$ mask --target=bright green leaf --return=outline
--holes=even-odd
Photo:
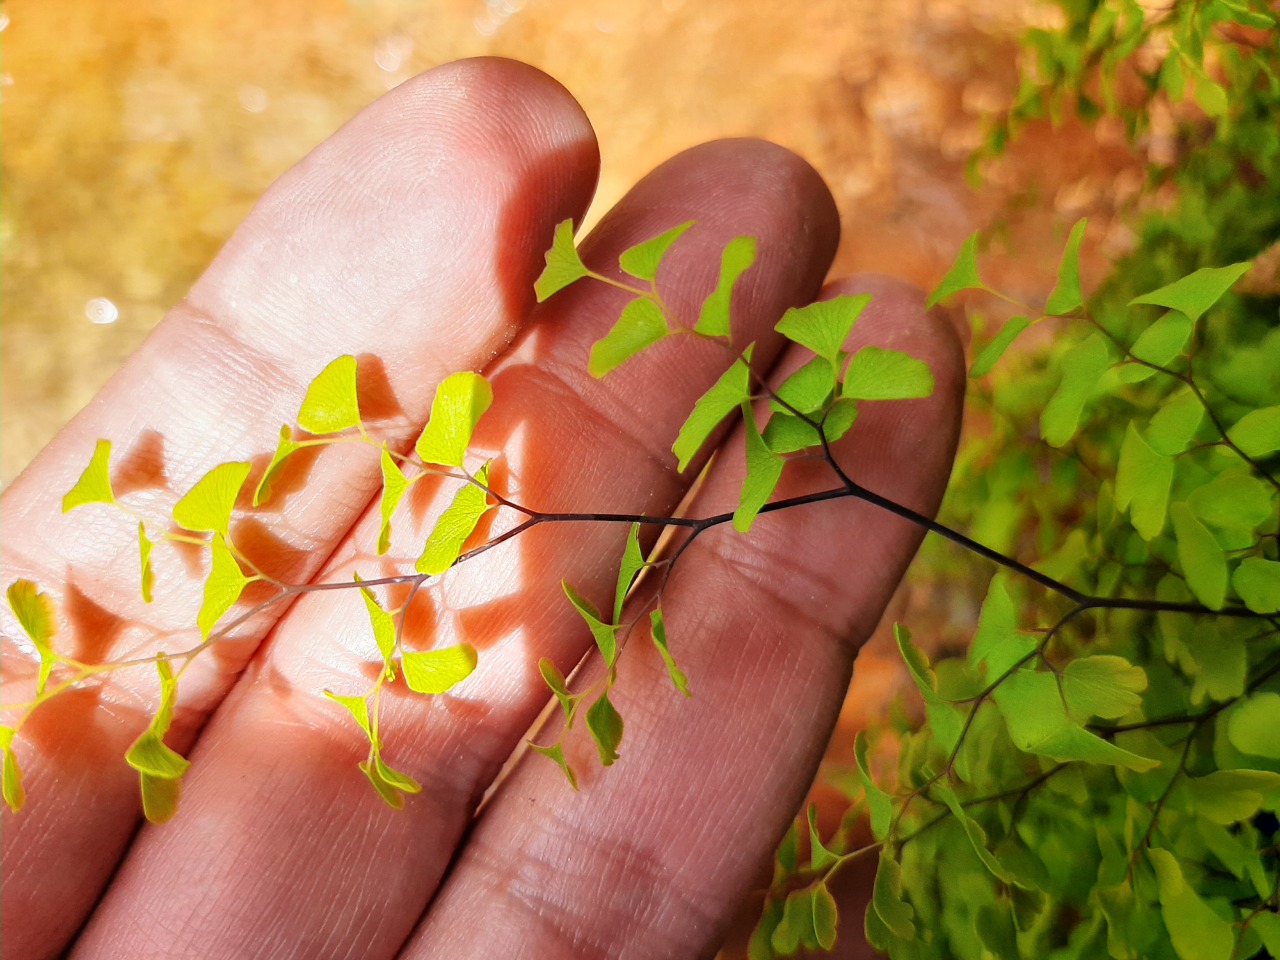
[[[177,790],[164,788],[157,781],[179,781],[191,763],[162,741],[171,724],[176,696],[176,680],[167,658],[162,655],[155,661],[161,684],[161,699],[157,712],[150,725],[131,745],[125,755],[126,762],[141,774],[144,807],[147,817],[155,822],[163,822],[171,817],[176,810]]]
[[[592,737],[596,743],[602,765],[608,767],[619,757],[618,749],[623,735],[623,719],[614,707],[605,691],[587,710],[586,721]]]
[[[1003,717],[1011,739],[1019,750],[1061,762],[1082,761],[1125,768],[1141,772],[1158,766],[1160,762],[1124,749],[1087,731],[1068,715],[1056,677],[1051,673],[1023,667],[1012,674],[996,688],[993,695]]]
[[[1247,261],[1220,268],[1203,268],[1170,284],[1131,300],[1129,305],[1148,304],[1167,307],[1181,312],[1194,322],[1226,293],[1250,268],[1251,263]]]
[[[36,648],[40,661],[36,692],[38,697],[44,693],[52,667],[58,658],[52,647],[52,641],[57,632],[55,607],[52,599],[49,595],[39,591],[35,582],[19,578],[8,587],[7,594],[8,603],[23,630]]]
[[[849,430],[857,419],[858,408],[855,401],[841,398],[835,401],[827,410],[821,423],[824,436],[829,443],[833,443],[843,437]]]
[[[396,645],[396,627],[395,618],[380,605],[371,590],[365,587],[360,587],[360,593],[365,604],[377,646],[386,668],[390,669]],[[354,579],[359,583],[361,578],[357,575]]]
[[[933,788],[933,795],[945,803],[962,828],[974,850],[983,864],[993,875],[1007,884],[1025,886],[1024,882],[1014,874],[994,856],[988,848],[986,834],[982,827],[969,816],[949,785],[940,783]]]
[[[661,308],[649,297],[636,297],[625,306],[614,325],[607,334],[592,345],[588,365],[588,372],[594,377],[601,378],[641,351],[663,339],[670,332]]]
[[[712,336],[731,337],[730,311],[732,292],[740,276],[753,264],[756,254],[756,238],[741,235],[729,241],[722,254],[720,274],[716,289],[704,301],[694,328],[697,333]]]
[[[1121,657],[1112,655],[1096,655],[1075,658],[1066,664],[1061,673],[1062,690],[1069,711],[1080,721],[1095,717],[1115,719],[1125,716],[1141,704],[1141,694],[1147,687],[1147,676],[1144,670]]]
[[[985,666],[985,675],[989,682],[1001,676],[1016,664],[1020,663],[1036,649],[1037,640],[1018,631],[1015,609],[1003,576],[997,575],[991,580],[986,597],[980,610],[978,626],[969,649],[969,661],[976,666]]]
[[[1181,51],[1175,50],[1167,56],[1162,64],[1159,76],[1160,84],[1167,94],[1171,102],[1176,103],[1181,102],[1184,96],[1186,79],[1181,62],[1182,55]]]
[[[203,640],[207,640],[215,624],[236,602],[249,580],[243,573],[220,533],[215,535],[210,545],[211,567],[204,586],[203,601],[197,616],[197,622]]]
[[[116,503],[109,476],[109,463],[111,444],[110,440],[101,439],[96,442],[94,452],[89,463],[72,489],[65,494],[62,500],[62,512],[65,513],[83,504],[95,502]]]
[[[281,467],[287,458],[293,453],[303,447],[292,439],[292,427],[283,424],[280,431],[277,447],[270,462],[260,478],[253,497],[253,506],[258,507],[267,501],[271,494],[271,485],[278,475]]]
[[[151,724],[151,729],[162,737],[168,732],[172,719],[177,693],[177,680],[168,657],[162,653],[157,655],[155,663],[160,683],[160,703],[155,716]]]
[[[415,570],[420,573],[433,576],[442,574],[457,562],[466,541],[474,531],[480,519],[489,508],[486,490],[479,485],[487,485],[489,464],[485,463],[476,473],[476,483],[466,483],[459,489],[450,505],[441,515],[425,544],[421,555],[415,564]]]
[[[842,348],[857,318],[872,298],[868,295],[845,295],[814,302],[804,306],[788,309],[774,329],[790,340],[808,348],[831,363],[833,368],[838,365]]]
[[[381,449],[380,460],[382,479],[382,487],[379,506],[381,520],[377,545],[377,555],[383,555],[389,550],[391,534],[391,519],[401,500],[411,483],[396,463],[384,442]]]
[[[324,696],[341,705],[348,711],[372,743],[373,736],[368,708],[367,698],[363,696],[353,696],[336,694],[328,690],[323,690]]]
[[[951,268],[928,298],[926,306],[930,307],[954,293],[966,289],[987,289],[979,277],[976,260],[976,247],[979,233],[975,232],[964,241]]]
[[[987,375],[1013,342],[1032,322],[1029,317],[1018,315],[1007,320],[997,335],[978,352],[969,372],[970,378],[977,378]]]
[[[643,280],[651,281],[655,280],[660,264],[671,245],[686,231],[693,225],[693,221],[688,221],[643,242],[627,249],[619,256],[619,264],[624,271],[633,276]]]
[[[529,746],[536,752],[550,759],[557,764],[566,777],[570,785],[574,790],[578,790],[578,784],[575,773],[565,758],[561,744],[557,743],[550,746],[541,746],[529,740]]]
[[[915,911],[905,899],[902,890],[902,869],[895,857],[881,849],[872,892],[871,907],[889,931],[896,937],[902,940],[913,941],[916,936],[916,928],[913,920]]]
[[[815,950],[818,946],[817,933],[814,926],[815,911],[814,904],[815,886],[790,892],[785,900],[783,916],[772,936],[771,943],[775,951],[784,955],[789,955],[804,947]]]
[[[733,527],[740,533],[748,532],[761,508],[767,503],[777,485],[786,462],[784,458],[772,452],[765,443],[756,426],[754,415],[749,404],[744,403],[742,407],[745,427],[746,472],[743,483],[738,506],[734,512]]]
[[[10,607],[24,631],[37,647],[48,647],[57,631],[55,606],[51,597],[47,594],[39,591],[36,583],[23,579],[12,582],[7,591],[7,599]]]
[[[1273,759],[1280,759],[1280,706],[1280,694],[1266,691],[1252,694],[1233,709],[1228,718],[1228,737],[1232,745],[1242,753]]]
[[[903,352],[871,346],[860,348],[849,362],[841,389],[841,397],[865,400],[888,400],[922,398],[931,394],[934,386],[933,376],[927,364]]]
[[[679,669],[669,649],[661,607],[651,610],[651,638],[666,666],[673,685],[683,694],[687,697],[691,696],[686,675]]]
[[[1273,488],[1261,480],[1253,476],[1249,467],[1243,466],[1220,474],[1209,482],[1197,488],[1188,495],[1187,502],[1194,514],[1204,522],[1222,528],[1244,528],[1251,531],[1272,515],[1274,495]]]
[[[462,467],[466,450],[471,441],[476,425],[492,403],[493,397],[492,389],[486,378],[469,370],[450,375],[438,385],[434,398],[429,419],[415,446],[416,451],[424,463]]]
[[[228,539],[231,514],[242,487],[251,469],[251,464],[247,462],[233,462],[217,465],[206,474],[173,506],[172,517],[178,525],[190,531],[217,533]]]
[[[821,839],[817,823],[817,804],[809,804],[806,809],[806,817],[809,831],[810,845],[810,862],[809,869],[815,872],[824,871],[837,862],[838,856],[824,845]]]
[[[929,728],[936,737],[940,746],[947,751],[954,749],[960,739],[966,719],[954,705],[946,702],[937,694],[934,675],[926,656],[912,641],[910,631],[900,624],[895,623],[893,630],[900,653],[910,672],[924,700]]]
[[[1164,404],[1153,416],[1145,432],[1145,440],[1155,452],[1167,456],[1174,456],[1185,450],[1192,440],[1204,417],[1204,406],[1192,390],[1185,389]]]
[[[1175,465],[1172,459],[1153,450],[1130,421],[1120,450],[1115,487],[1115,505],[1118,510],[1129,512],[1133,526],[1144,539],[1150,541],[1160,534],[1164,528]]]
[[[807,421],[791,414],[775,412],[771,415],[761,436],[768,448],[776,454],[785,454],[821,445],[821,438],[816,427]]]
[[[1280,405],[1250,411],[1239,419],[1228,431],[1228,437],[1238,448],[1251,458],[1260,458],[1280,450]]]
[[[132,743],[125,756],[126,762],[139,772],[163,779],[173,779],[180,778],[190,766],[190,762],[165,744],[161,736],[149,727]]]
[[[606,665],[609,669],[613,668],[617,654],[617,626],[603,622],[595,606],[588,600],[579,594],[566,580],[562,580],[562,588],[566,596],[587,624],[599,649],[604,657]]]
[[[140,777],[141,795],[144,815],[151,824],[162,824],[168,822],[177,812],[181,788],[181,778],[158,777],[148,773],[142,773]]]
[[[579,698],[571,694],[568,689],[566,680],[552,660],[546,658],[541,658],[538,664],[541,675],[548,686],[556,697],[564,713],[567,727],[572,727],[573,722]]]
[[[0,779],[3,799],[12,812],[18,812],[25,804],[26,796],[22,781],[22,772],[12,748],[11,743],[14,732],[12,728],[0,728],[5,732],[5,738],[2,750],[3,758]]]
[[[385,779],[377,763],[378,758],[376,754],[369,759],[358,764],[359,769],[364,773],[379,796],[387,805],[396,810],[402,809],[404,805],[404,795],[396,788],[394,784]]]
[[[836,385],[835,370],[825,358],[815,356],[789,376],[776,390],[777,400],[771,402],[771,408],[780,412],[791,410],[804,414],[813,414],[824,408]]]
[[[1136,358],[1161,367],[1167,367],[1171,361],[1182,353],[1193,329],[1193,321],[1178,311],[1170,311],[1158,319],[1143,331],[1130,349],[1130,353]]]
[[[1079,274],[1079,250],[1087,224],[1087,219],[1080,219],[1072,227],[1060,262],[1057,281],[1045,304],[1044,313],[1051,316],[1060,316],[1071,312],[1084,305],[1084,301]]]
[[[1219,770],[1200,777],[1188,777],[1183,784],[1199,815],[1216,824],[1225,825],[1233,824],[1253,817],[1263,805],[1268,795],[1280,791],[1280,773],[1257,770]]]
[[[147,537],[144,521],[138,521],[138,533],[140,564],[140,585],[141,595],[145,603],[151,603],[153,598],[154,572],[150,560],[151,553],[154,543]]]
[[[1105,340],[1099,334],[1093,334],[1063,354],[1061,360],[1062,378],[1056,390],[1044,407],[1041,417],[1041,433],[1046,442],[1059,448],[1070,441],[1075,434],[1085,405],[1096,393],[1102,375],[1111,362],[1110,354]]]
[[[855,736],[855,759],[859,776],[866,795],[872,831],[877,840],[883,840],[887,835],[893,818],[892,799],[874,783],[871,777],[867,756],[868,745],[865,731],[859,731]]]
[[[812,902],[813,925],[818,947],[823,950],[829,951],[835,946],[838,921],[838,911],[836,902],[825,883],[820,883],[815,886]]]
[[[472,673],[477,665],[477,654],[474,647],[465,642],[454,646],[421,652],[402,652],[401,665],[406,684],[414,691],[423,694],[434,695],[446,693]]]
[[[640,550],[638,534],[640,523],[633,523],[629,529],[616,583],[612,622],[616,625],[620,623],[622,609],[628,592],[637,575],[644,565],[644,558]]]
[[[297,424],[309,433],[320,435],[332,434],[361,425],[357,396],[357,362],[355,356],[343,355],[330,362],[310,384],[298,414]]]
[[[678,459],[678,470],[683,472],[711,434],[726,416],[738,409],[750,396],[750,361],[754,344],[748,346],[741,357],[737,359],[697,401],[692,411],[681,427],[672,449]]]
[[[762,434],[762,438],[770,450],[778,455],[820,446],[824,435],[830,445],[846,435],[856,420],[858,412],[856,400],[837,399],[829,408],[819,421],[822,432],[820,436],[816,425],[789,413],[773,412]]]
[[[1187,584],[1200,602],[1214,611],[1222,608],[1228,579],[1228,568],[1224,552],[1208,529],[1197,519],[1188,505],[1181,502],[1171,505],[1170,510],[1177,543],[1177,554]]]
[[[414,794],[421,793],[422,785],[412,777],[400,771],[391,768],[382,758],[380,754],[375,754],[374,759],[374,770],[381,779],[395,790],[403,793]]]
[[[542,302],[563,288],[588,275],[589,271],[583,263],[574,244],[574,228],[572,220],[563,220],[556,227],[552,246],[545,255],[546,266],[536,281],[534,288],[538,302]]]
[[[1152,847],[1146,853],[1156,873],[1163,918],[1179,960],[1229,960],[1234,950],[1234,934],[1231,922],[1219,916],[1186,881],[1175,857],[1166,850]]]
[[[1195,99],[1207,116],[1218,118],[1223,117],[1228,113],[1229,103],[1227,91],[1222,85],[1204,76],[1197,76],[1195,83]]]
[[[1232,578],[1232,586],[1248,608],[1256,613],[1267,614],[1280,612],[1280,562],[1266,560],[1261,558],[1251,557],[1242,560]]]

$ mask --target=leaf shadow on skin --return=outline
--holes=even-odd
[[[422,651],[432,648],[436,642],[437,612],[435,600],[428,591],[418,590],[408,597],[409,587],[391,588],[389,593],[395,606],[403,608],[401,616],[401,642],[404,649],[412,651]]]
[[[167,487],[169,481],[165,467],[165,455],[164,436],[154,429],[148,429],[132,440],[124,454],[118,458],[113,466],[111,480],[114,492],[119,497],[141,490]]]
[[[285,582],[292,582],[298,571],[304,568],[312,551],[309,546],[302,546],[288,542],[269,525],[257,516],[250,515],[234,519],[231,525],[231,541],[251,563],[268,575]],[[244,603],[249,605],[267,598],[249,594],[247,590]]]
[[[323,447],[313,446],[300,449],[289,455],[277,468],[270,482],[268,499],[259,507],[253,509],[262,512],[278,512],[287,498],[308,488],[311,478],[311,474]],[[241,509],[252,506],[252,498],[273,457],[272,450],[254,455],[249,459],[252,466],[249,476],[244,485],[249,500],[240,499],[236,506]],[[295,435],[307,435],[295,428]]]
[[[405,413],[390,381],[385,364],[381,357],[368,353],[356,355],[357,367],[356,376],[360,415],[366,423],[403,418]]]
[[[68,653],[82,662],[96,665],[106,661],[114,645],[130,624],[126,619],[109,610],[91,598],[81,590],[73,576],[68,578],[68,584],[63,600],[63,609],[67,618],[77,624],[74,646]]]

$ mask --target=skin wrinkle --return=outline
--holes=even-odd
[[[793,569],[794,551],[785,551],[785,536],[769,537],[769,542],[778,546],[759,551],[730,553],[726,552],[739,546],[728,539],[736,533],[726,528],[725,536],[714,537],[708,547],[706,557],[719,565],[718,588],[732,587],[734,595],[749,603],[756,603],[761,593],[769,604],[789,612],[791,621],[809,625],[832,638],[842,636],[846,633],[833,624],[825,622],[815,616],[814,607],[826,608],[830,604],[805,604],[793,599],[779,582],[776,573],[778,569]],[[766,523],[770,518],[758,518],[757,523]],[[810,576],[816,571],[806,570],[805,575]],[[699,543],[691,549],[699,549],[703,544]]]
[[[649,875],[654,871],[650,859],[627,847],[618,847],[606,838],[604,848],[618,851],[608,861],[608,866],[597,874],[573,873],[573,853],[584,845],[584,837],[571,831],[551,831],[558,842],[544,849],[546,839],[522,852],[528,855],[521,861],[522,868],[499,885],[504,857],[502,851],[488,851],[489,875],[495,882],[494,890],[504,893],[504,906],[516,908],[524,916],[535,920],[554,931],[559,939],[573,946],[572,956],[613,956],[609,946],[617,939],[629,939],[627,931],[645,929],[656,916],[657,897],[636,898],[629,885],[622,887],[611,881],[611,875],[626,875],[629,881],[640,875]],[[547,877],[572,875],[588,883],[580,899],[603,909],[610,915],[610,923],[601,926],[610,931],[604,939],[583,935],[594,927],[583,923],[578,903],[552,902],[542,894],[548,888]],[[630,892],[625,895],[610,894],[624,889]],[[523,924],[517,921],[510,925],[518,930]],[[600,838],[592,837],[585,842],[598,843]]]

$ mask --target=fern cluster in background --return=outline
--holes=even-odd
[[[1062,281],[1039,310],[1021,304],[1001,328],[978,339],[968,404],[987,429],[964,439],[940,519],[1004,555],[1020,558],[1069,591],[985,567],[941,540],[926,541],[925,576],[969,584],[983,601],[977,628],[966,648],[929,663],[900,628],[897,642],[925,701],[923,727],[898,717],[858,743],[858,768],[832,777],[852,798],[844,827],[824,844],[808,819],[810,859],[792,833],[779,852],[773,891],[751,949],[757,959],[831,944],[823,907],[812,909],[814,885],[854,855],[880,856],[865,935],[892,957],[1091,957],[1224,960],[1280,954],[1280,513],[1280,348],[1276,270],[1280,236],[1280,35],[1273,10],[1261,2],[1177,3],[1150,9],[1128,0],[1062,4],[1063,28],[1032,31],[1024,48],[1031,62],[1013,110],[993,132],[987,153],[1002,151],[1025,122],[1043,117],[1117,115],[1138,144],[1160,123],[1174,124],[1176,154],[1150,167],[1147,197],[1163,198],[1134,211],[1139,242],[1084,306],[1062,298]],[[939,293],[979,286],[975,244],[969,243]],[[1000,356],[1042,313],[1056,316],[1053,337]],[[851,849],[857,815],[869,815],[876,843]],[[1176,612],[1182,604],[1201,604],[1215,615]],[[895,771],[868,763],[896,755]]]

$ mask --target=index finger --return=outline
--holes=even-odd
[[[532,304],[531,287],[554,222],[582,214],[595,185],[598,155],[590,125],[567,91],[543,74],[513,62],[482,59],[445,66],[406,83],[365,110],[286,175],[265,195],[192,291],[94,400],[8,489],[3,499],[3,580],[31,579],[53,597],[61,616],[60,649],[83,660],[108,660],[159,635],[190,630],[200,600],[203,565],[156,551],[157,598],[149,607],[139,598],[136,525],[122,518],[60,514],[60,500],[88,461],[98,437],[116,441],[118,487],[136,491],[130,503],[163,530],[173,501],[217,463],[250,459],[260,472],[310,379],[337,355],[361,356],[361,374],[383,398],[380,433],[406,448],[426,418],[437,382],[452,371],[483,366],[508,343]],[[66,696],[40,707],[17,741],[30,807],[19,816],[4,811],[3,920],[7,957],[56,953],[82,922],[130,838],[139,813],[137,777],[121,760],[154,696],[154,675],[139,676],[121,675],[90,697]],[[306,475],[308,492],[266,512],[245,539],[260,564],[283,582],[306,583],[371,499],[379,482],[378,463],[335,445],[319,452]],[[281,612],[281,604],[239,631],[226,656],[188,671],[170,744],[183,750]],[[31,654],[14,643],[20,632],[7,608],[0,621],[8,647],[5,702],[24,699],[20,675]]]

